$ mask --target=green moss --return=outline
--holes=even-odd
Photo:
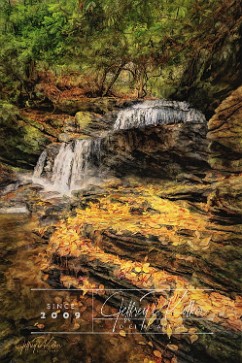
[[[46,138],[41,131],[32,126],[28,125],[27,125],[23,127],[23,143],[19,145],[19,149],[25,152],[30,152],[34,154],[39,153],[42,146],[46,144],[47,140]]]
[[[79,111],[81,112],[77,112],[75,118],[76,116],[76,121],[78,125],[79,125],[81,129],[85,129],[92,121],[93,120],[91,111],[89,112]]]

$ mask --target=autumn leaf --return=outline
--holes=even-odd
[[[162,358],[162,355],[160,351],[156,350],[153,351],[154,356],[158,358]]]
[[[167,347],[169,349],[173,351],[177,351],[179,347],[176,345],[172,344],[168,344]]]
[[[192,335],[189,337],[192,344],[196,341],[197,341],[199,337],[197,336],[199,335]]]
[[[147,323],[147,328],[149,328],[154,322],[157,318],[156,314],[152,314],[152,315],[149,319]]]
[[[172,333],[172,329],[168,323],[168,325],[166,329],[166,333],[169,338],[171,337]]]
[[[124,330],[120,330],[119,333],[120,336],[125,337],[126,337],[126,332]]]

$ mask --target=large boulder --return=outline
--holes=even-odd
[[[115,171],[118,176],[134,174],[149,177],[153,177],[178,179],[185,175],[203,177],[205,172],[209,167],[207,161],[206,123],[179,123],[179,124],[163,125],[148,127],[141,129],[120,130],[113,133],[106,137],[103,142],[107,151],[102,156],[102,160],[103,164],[108,166]]]
[[[10,165],[21,167],[27,169],[32,169],[38,159],[39,155],[45,146],[49,141],[49,139],[41,130],[25,121],[21,117],[17,108],[14,106],[5,102],[1,102],[0,107],[0,160]]]
[[[211,166],[218,174],[217,180],[214,180],[213,191],[209,197],[209,209],[212,213],[212,219],[224,224],[230,224],[235,226],[241,222],[242,198],[241,184],[242,180],[241,176],[242,166],[242,144],[241,140],[242,132],[242,87],[237,88],[231,95],[225,99],[217,109],[213,117],[208,121],[208,140],[210,141],[209,148],[209,162]]]
[[[208,138],[210,141],[210,154],[209,161],[212,168],[221,171],[236,173],[240,173],[242,170],[242,87],[239,87],[238,89],[231,93],[231,95],[223,101],[217,109],[213,117],[208,121]]]

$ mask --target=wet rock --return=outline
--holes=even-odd
[[[242,199],[241,186],[242,180],[240,174],[242,170],[242,145],[241,141],[242,131],[242,87],[237,88],[229,97],[225,99],[217,109],[214,116],[209,121],[208,126],[209,130],[208,134],[208,138],[210,142],[209,147],[209,162],[212,168],[221,173],[215,177],[213,181],[214,185],[213,191],[209,197],[209,207],[212,214],[212,219],[224,224],[236,225],[241,222]]]
[[[62,218],[69,211],[70,207],[69,201],[59,197],[60,198],[56,198],[48,199],[48,201],[51,205],[47,204],[45,208],[42,208],[41,213],[39,216],[41,224],[41,225],[46,226],[55,224],[56,222]]]
[[[217,183],[214,191],[209,196],[209,208],[212,213],[212,219],[228,224],[240,224],[242,220],[242,193],[241,189],[242,181],[242,176],[230,176]]]
[[[9,185],[15,185],[16,181],[17,183],[18,178],[16,174],[11,168],[4,164],[0,163],[0,183],[1,189],[3,189]]]
[[[139,129],[121,130],[112,135],[108,136],[103,142],[107,151],[102,158],[103,164],[114,170],[117,176],[131,175],[133,174],[141,176],[169,179],[175,179],[179,177],[185,180],[187,174],[191,180],[194,176],[202,177],[209,168],[207,161],[207,152],[206,125],[201,123],[189,123],[187,124],[163,125]]]
[[[101,115],[96,113],[84,111],[80,111],[75,114],[76,125],[76,129],[84,134],[88,135],[93,136],[100,134],[100,132],[107,130],[111,127],[109,119],[111,119],[105,116],[101,116]]]
[[[64,142],[66,143],[70,141],[71,140],[71,136],[68,134],[66,133],[62,133],[58,135],[58,139],[60,142]]]
[[[25,203],[20,205],[16,204],[17,205],[4,206],[0,207],[0,214],[30,214],[30,212]]]
[[[226,98],[216,110],[215,115],[208,121],[208,138],[210,142],[209,146],[210,150],[209,162],[213,169],[234,173],[238,173],[242,171],[242,141],[241,143],[242,135],[242,86],[236,90],[227,98]]]
[[[46,151],[47,155],[46,160],[44,165],[43,174],[44,178],[46,175],[47,177],[51,175],[52,169],[53,169],[54,161],[58,153],[61,146],[61,143],[52,143],[47,146]]]

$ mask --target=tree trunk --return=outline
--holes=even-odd
[[[117,68],[115,73],[114,74],[114,75],[110,82],[104,91],[102,95],[103,97],[107,96],[110,91],[117,80],[122,70],[124,65],[126,64],[124,63],[122,64]]]

